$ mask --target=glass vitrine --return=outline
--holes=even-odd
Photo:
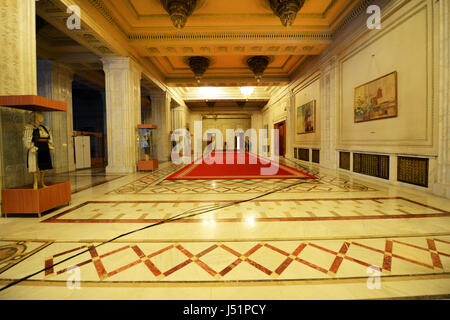
[[[137,126],[138,156],[138,171],[142,171],[155,170],[158,168],[158,161],[155,155],[155,139],[154,137],[157,126],[149,124],[141,124]]]

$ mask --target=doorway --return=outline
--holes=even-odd
[[[279,155],[284,157],[286,153],[286,121],[282,121],[282,122],[277,123],[274,125],[274,129],[278,129],[279,131]]]

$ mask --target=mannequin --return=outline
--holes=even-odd
[[[45,171],[52,169],[52,165],[50,152],[54,152],[54,145],[50,129],[43,125],[44,117],[43,113],[39,112],[36,112],[34,122],[33,124],[25,126],[24,136],[23,140],[25,145],[28,150],[28,157],[27,161],[28,171],[33,174],[34,178],[33,189],[37,190],[39,186],[45,188],[46,186],[44,182]]]

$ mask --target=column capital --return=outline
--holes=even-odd
[[[101,60],[103,64],[103,69],[105,72],[113,70],[129,70],[134,69],[140,73],[142,73],[142,69],[139,64],[136,63],[132,58],[128,57],[105,57],[107,58],[102,58]]]
[[[171,98],[170,94],[168,91],[164,91],[156,89],[152,89],[147,91],[150,93],[151,100],[160,100],[167,99]]]

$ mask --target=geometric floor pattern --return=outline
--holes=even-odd
[[[47,267],[47,271],[0,292],[0,299],[116,299],[184,299],[247,299],[252,296],[267,299],[291,299],[314,298],[349,299],[402,297],[417,298],[450,294],[450,201],[427,193],[366,179],[312,165],[308,168],[302,165],[295,167],[319,179],[190,180],[168,181],[164,178],[184,167],[162,162],[158,171],[133,174],[75,194],[69,207],[62,207],[40,218],[9,217],[0,219],[0,287]],[[184,212],[200,212],[205,208],[216,210],[134,233],[129,232],[170,218]],[[79,272],[82,290],[72,290],[67,281]],[[373,291],[367,281],[374,276],[381,278],[384,285]],[[125,235],[112,242],[102,243],[121,234]],[[268,197],[264,193],[279,190]],[[76,253],[76,258],[63,261]]]
[[[95,248],[94,244],[80,244],[74,248],[74,243],[55,243],[46,247],[29,259],[37,268],[52,267],[44,273],[35,276],[32,280],[43,280],[66,281],[72,269],[79,268],[83,281],[116,282],[190,282],[257,281],[325,279],[366,278],[372,271],[378,271],[381,277],[398,276],[450,276],[450,235],[435,237],[383,238],[365,239],[294,241],[251,241],[187,243],[111,243]],[[0,274],[0,280],[11,280],[27,273],[22,271],[19,264],[11,269]],[[73,261],[68,261],[55,267],[50,266],[71,255],[83,251],[88,251]]]
[[[236,204],[213,212],[199,216],[178,220],[173,223],[202,223],[212,219],[216,222],[248,222],[249,220],[257,222],[268,221],[312,221],[335,220],[380,219],[434,217],[450,216],[449,212],[400,197],[378,197],[380,198],[305,199],[291,200],[287,199],[277,200],[262,200]],[[156,223],[187,211],[206,207],[219,206],[229,203],[228,201],[111,201],[89,201],[44,220],[43,222],[76,223]]]
[[[180,193],[187,194],[222,194],[263,193],[291,185],[299,180],[285,179],[270,179],[270,181],[258,179],[205,180],[180,180],[176,181],[163,179],[183,167],[180,165],[171,164],[112,191],[106,194],[176,194]],[[305,170],[309,175],[315,173],[319,180],[308,179],[297,185],[287,188],[282,192],[293,193],[326,192],[377,191],[374,189],[348,179],[334,176],[330,176],[302,167],[301,170]]]

